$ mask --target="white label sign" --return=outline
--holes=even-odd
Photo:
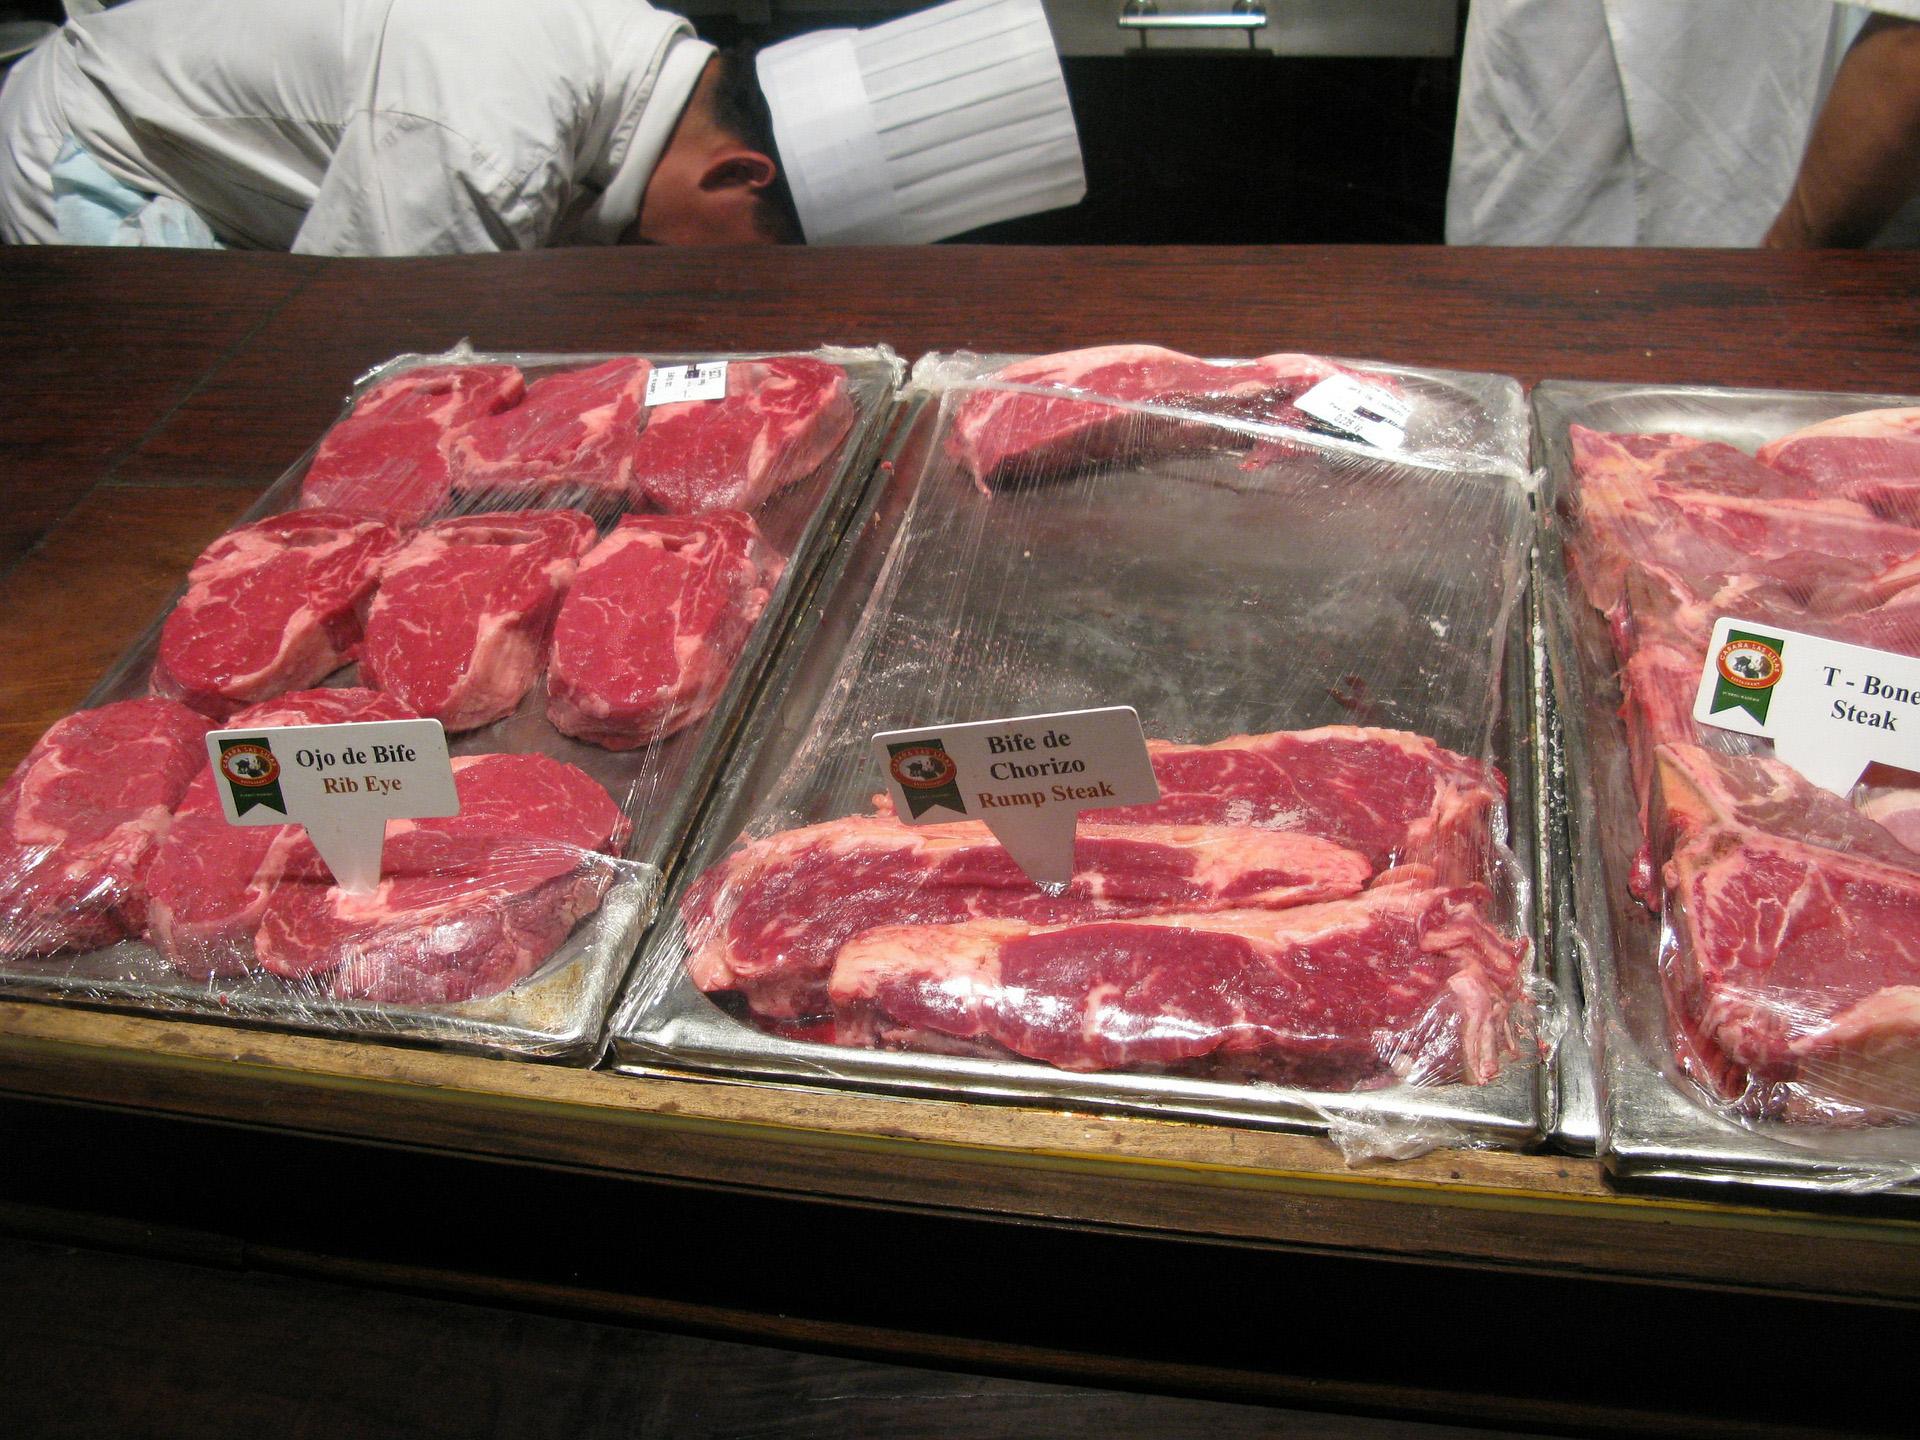
[[[229,823],[244,826],[302,824],[341,888],[354,893],[370,893],[379,881],[387,820],[457,815],[459,806],[443,729],[435,719],[215,730],[206,737],[222,807]]]
[[[646,406],[724,399],[727,392],[728,362],[720,361],[674,366],[655,366],[649,373],[644,397]]]
[[[1344,374],[1336,374],[1316,384],[1293,402],[1298,409],[1377,448],[1398,449],[1404,446],[1406,430],[1414,412],[1410,404],[1385,389]]]
[[[1844,796],[1871,762],[1920,772],[1920,659],[1777,628],[1767,623],[1721,617],[1713,632],[1693,713],[1698,723],[1774,740],[1775,756],[1821,787]]]
[[[1080,811],[1151,803],[1160,797],[1136,711],[1122,706],[876,733],[872,749],[902,822],[915,825],[970,819],[982,821],[1032,880],[1046,889],[1062,890],[1072,878],[1074,832]]]

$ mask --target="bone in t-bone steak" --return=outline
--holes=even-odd
[[[1165,1069],[1257,1077],[1322,1089],[1347,1089],[1399,1080],[1428,1084],[1492,1079],[1512,1047],[1507,1019],[1518,992],[1525,943],[1501,936],[1483,918],[1484,891],[1400,882],[1346,899],[1289,909],[1163,914],[1058,925],[990,919],[945,926],[891,926],[869,930],[840,948],[830,985],[841,1043],[974,1048],[988,1055],[1009,1052],[1071,1070]]]
[[[1039,387],[1056,395],[984,387],[965,394],[954,414],[946,446],[984,491],[1012,479],[1032,479],[1124,456],[1141,459],[1213,442],[1218,433],[1208,424],[1142,414],[1124,406],[1146,404],[1268,424],[1310,424],[1290,402],[1320,381],[1339,372],[1337,367],[1312,355],[1276,354],[1250,361],[1215,364],[1155,346],[1118,344],[1016,361],[989,376],[989,384]]]
[[[459,427],[447,439],[447,453],[453,488],[461,496],[557,498],[589,506],[625,502],[639,434],[647,419],[642,403],[651,366],[644,358],[624,357],[581,370],[558,373],[535,381],[517,406]]]
[[[746,514],[736,511],[719,511],[691,517],[627,516],[584,558],[555,622],[547,675],[549,720],[562,732],[615,750],[640,748],[691,723],[715,704],[746,638],[764,608],[784,562]]]
[[[1802,479],[1824,491],[1861,502],[1885,518],[1907,525],[1920,525],[1920,407],[1865,411],[1818,423],[1766,444],[1756,453],[1759,460],[1781,472]]]
[[[243,973],[249,965],[252,938],[262,916],[268,892],[305,836],[299,825],[235,826],[226,821],[213,775],[201,746],[197,776],[174,812],[171,826],[158,847],[148,879],[150,902],[147,918],[149,938],[173,968],[196,979]],[[301,691],[246,709],[226,722],[234,728],[343,723],[417,718],[409,708],[392,697],[364,687]],[[325,877],[318,858],[307,845],[303,852],[315,875]]]
[[[1920,858],[1840,798],[1814,787],[1788,767],[1763,757],[1723,757],[1694,746],[1665,746],[1658,752],[1654,847],[1663,864],[1669,943],[1661,962],[1681,1067],[1742,1111],[1758,1116],[1849,1121],[1920,1111]]]
[[[396,533],[386,525],[327,510],[307,509],[272,516],[223,535],[205,550],[189,572],[187,590],[163,626],[151,688],[219,720],[242,706],[314,684],[355,658],[362,635],[362,618],[377,581],[381,559],[399,543]]]
[[[68,716],[49,728],[0,789],[0,956],[20,957],[99,948],[141,931],[147,904],[147,879],[155,845],[167,833],[170,812],[197,771],[206,769],[206,718],[172,701],[149,698],[119,702]]]
[[[368,618],[361,660],[361,677],[454,732],[480,727],[512,712],[535,680],[554,611],[597,532],[591,518],[577,510],[499,512],[459,517],[429,526],[386,560]]]
[[[691,946],[686,966],[705,991],[739,990],[761,1015],[786,1019],[824,1014],[828,973],[838,948],[859,932],[881,925],[936,924],[990,916],[1049,923],[1135,915],[1154,910],[1286,906],[1358,893],[1373,873],[1365,857],[1327,841],[1296,833],[1221,826],[1109,825],[1090,815],[1077,827],[1074,878],[1066,893],[1053,897],[1032,884],[982,824],[963,822],[911,827],[889,817],[854,816],[772,835],[747,845],[699,878],[682,905]]]
[[[1148,750],[1162,795],[1155,803],[1100,812],[1103,823],[1219,824],[1295,830],[1328,838],[1363,854],[1378,871],[1406,864],[1430,866],[1442,884],[1457,884],[1484,878],[1492,844],[1489,817],[1505,800],[1505,780],[1497,768],[1446,749],[1416,733],[1366,727],[1334,726],[1236,737],[1205,745],[1179,745],[1150,740]]]
[[[650,410],[634,456],[634,487],[653,510],[682,514],[728,508],[751,511],[778,490],[812,473],[831,455],[856,418],[843,368],[804,355],[730,362],[724,399],[660,405]]]
[[[268,971],[333,996],[399,1004],[451,1003],[498,992],[532,972],[558,948],[579,920],[597,907],[613,876],[609,855],[625,845],[627,822],[604,789],[579,769],[541,755],[493,755],[454,758],[453,766],[461,813],[447,818],[389,821],[380,882],[370,895],[349,895],[315,871],[310,843],[302,838],[270,893],[255,948]]]
[[[521,373],[511,365],[433,365],[408,370],[369,389],[324,438],[302,484],[302,504],[377,519],[401,529],[412,529],[445,506],[451,484],[444,447],[452,429],[518,403],[525,389]]]

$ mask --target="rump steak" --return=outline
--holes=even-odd
[[[450,483],[444,445],[453,429],[517,403],[526,389],[520,372],[512,365],[432,365],[408,370],[376,385],[358,399],[349,415],[327,432],[302,483],[302,504],[379,520],[400,529],[414,528],[446,505]]]
[[[1290,402],[1340,368],[1314,356],[1280,353],[1245,362],[1214,363],[1150,345],[1115,345],[1020,360],[1002,368],[961,399],[953,415],[946,447],[984,491],[1017,479],[1035,479],[1128,455],[1143,458],[1211,443],[1218,435],[1210,426],[1172,417],[1146,415],[1127,406],[1144,404],[1266,424],[1312,424]]]
[[[840,948],[829,984],[841,1043],[948,1049],[959,1043],[989,1055],[1011,1053],[1071,1070],[1148,1069],[1245,1075],[1332,1091],[1388,1083],[1486,1082],[1513,1049],[1507,1018],[1518,994],[1525,943],[1499,935],[1481,915],[1484,891],[1388,884],[1347,899],[1280,910],[1172,911],[1133,918],[1050,925],[994,918],[941,926],[889,926],[867,930]]]
[[[775,834],[747,845],[702,875],[683,902],[689,937],[688,972],[704,991],[739,990],[759,1015],[788,1019],[825,1014],[828,972],[840,947],[859,932],[885,925],[930,925],[986,917],[1054,923],[1164,911],[1292,905],[1356,894],[1373,874],[1366,858],[1331,842],[1300,834],[1227,826],[1110,825],[1087,819],[1077,829],[1072,885],[1056,897],[1034,886],[982,824],[966,822],[911,827],[887,816],[854,816]]]
[[[452,1003],[498,992],[534,971],[599,903],[612,879],[611,855],[624,847],[628,823],[603,788],[576,767],[536,754],[456,757],[453,764],[461,811],[451,818],[389,821],[380,885],[369,895],[349,895],[314,868],[312,846],[302,836],[271,890],[255,944],[266,970],[333,996],[396,1004]]]
[[[249,966],[252,941],[272,886],[287,867],[298,843],[313,875],[324,878],[327,873],[298,825],[236,826],[225,820],[214,775],[201,745],[196,777],[174,812],[171,826],[158,848],[147,880],[150,899],[147,921],[150,940],[175,970],[198,979],[243,973]],[[234,728],[341,723],[418,718],[404,703],[368,688],[342,688],[296,692],[243,710],[226,723]]]
[[[71,714],[49,728],[0,790],[0,954],[11,958],[96,949],[141,932],[147,907],[147,885],[154,847],[168,831],[169,814],[197,770],[206,770],[206,718],[171,700],[144,697]]]
[[[354,658],[362,636],[362,618],[377,581],[381,561],[400,541],[390,526],[334,511],[309,508],[271,516],[221,536],[201,554],[189,573],[187,591],[163,624],[152,689],[219,720],[244,705],[315,684]]]
[[[627,516],[584,558],[555,621],[547,674],[549,719],[561,732],[616,750],[642,747],[691,723],[715,704],[746,638],[764,608],[784,562],[746,514],[735,510],[689,517]]]
[[[1317,729],[1234,737],[1207,745],[1181,745],[1149,740],[1148,751],[1162,794],[1156,803],[1101,811],[1102,823],[1249,825],[1302,832],[1327,838],[1363,854],[1377,872],[1404,865],[1427,865],[1443,884],[1484,879],[1492,850],[1490,815],[1504,803],[1505,780],[1496,767],[1450,751],[1421,734],[1368,727],[1330,726]]]
[[[659,405],[650,411],[633,457],[635,491],[655,510],[682,515],[718,509],[754,510],[770,495],[817,470],[852,426],[855,414],[843,368],[805,356],[786,356],[730,363],[725,399]]]
[[[546,503],[575,503],[596,511],[625,502],[639,434],[647,419],[642,403],[651,366],[644,358],[622,357],[583,369],[558,373],[536,380],[513,408],[469,422],[449,434],[446,447],[452,485],[457,495],[491,497],[503,502],[514,497],[536,497]]]
[[[555,608],[572,579],[577,563],[597,538],[593,520],[578,510],[492,512],[442,521],[421,532],[385,561],[367,623],[360,667],[364,681],[400,698],[422,716],[437,718],[450,733],[478,728],[512,712],[533,684]]]

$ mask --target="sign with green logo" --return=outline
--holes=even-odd
[[[1717,653],[1715,663],[1717,683],[1708,713],[1716,714],[1735,708],[1742,709],[1763,725],[1766,721],[1774,690],[1784,673],[1783,654],[1785,643],[1783,638],[1729,628]]]

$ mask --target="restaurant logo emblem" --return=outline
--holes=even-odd
[[[1716,660],[1718,681],[1709,714],[1736,708],[1745,710],[1757,721],[1765,723],[1773,689],[1784,675],[1783,639],[1730,629]]]
[[[219,739],[220,751],[219,771],[228,788],[236,815],[243,815],[256,806],[286,814],[286,806],[279,783],[280,764],[263,738],[224,738]]]
[[[967,811],[957,783],[957,767],[939,738],[888,744],[890,774],[905,795],[911,817],[916,818],[938,805],[963,814]]]

